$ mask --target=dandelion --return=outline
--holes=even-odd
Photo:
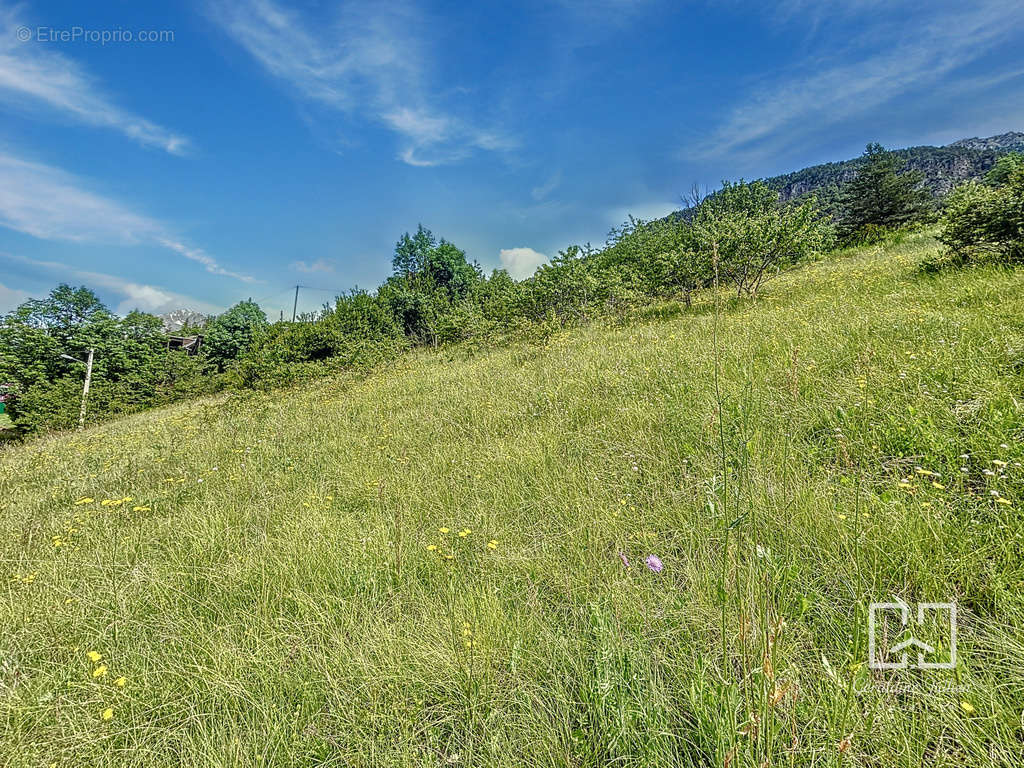
[[[107,672],[107,665],[101,665],[92,671],[92,678],[98,678],[104,676]]]
[[[645,563],[652,572],[659,573],[663,570],[663,564],[660,558],[652,554],[646,557]]]
[[[90,504],[94,502],[94,499],[89,497],[84,497],[74,502],[74,505],[79,505]]]
[[[150,507],[146,506],[134,506],[133,508],[133,512],[143,512],[150,511]]]
[[[430,544],[425,547],[429,551],[434,551],[437,549],[437,545],[433,544]]]
[[[99,662],[103,657],[99,652],[91,651],[87,653],[88,658],[94,663]]]
[[[975,707],[969,702],[965,701],[961,701],[960,706],[963,711],[968,714],[972,714],[976,711]]]
[[[127,682],[126,678],[122,676],[118,678],[114,681],[114,685],[120,688],[124,688]]]
[[[493,540],[488,541],[487,546],[488,549],[492,550],[496,550],[498,545],[498,544],[497,540],[491,539]]]
[[[113,708],[107,708],[102,711],[100,716],[103,721],[110,721],[113,717]]]
[[[466,538],[471,532],[471,530],[467,528],[463,529],[464,530],[459,531],[458,536],[462,538]]]
[[[438,529],[440,533],[444,534],[448,534],[451,530],[447,527],[441,527]]]

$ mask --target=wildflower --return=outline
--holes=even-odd
[[[90,651],[87,655],[90,660],[95,663],[102,659],[102,655],[99,653],[94,651]]]
[[[1005,467],[1007,466],[1007,462],[1001,460],[995,459],[991,461],[992,464],[999,467]]]
[[[652,572],[659,573],[663,570],[663,563],[658,556],[651,554],[645,559],[645,563]]]
[[[114,685],[120,688],[124,688],[126,684],[126,678],[122,676],[118,678],[114,681]]]
[[[447,527],[441,527],[438,529],[440,533],[445,534],[449,533],[450,529]]]
[[[435,551],[438,547],[434,544],[430,544],[425,547],[429,551]]]
[[[931,485],[935,488],[942,490],[947,486],[945,486],[935,481],[932,481]]]
[[[467,528],[462,530],[458,533],[459,537],[464,538],[465,538],[471,533],[470,529]]]
[[[966,701],[961,701],[960,706],[963,711],[968,714],[972,714],[976,711],[975,707],[970,703]]]
[[[74,502],[75,505],[79,505],[90,504],[94,502],[94,499],[89,497],[84,497]]]
[[[103,721],[110,721],[113,717],[113,708],[108,708],[103,710],[100,716]]]
[[[134,506],[133,508],[133,512],[143,512],[150,511],[150,507],[146,506]]]
[[[491,539],[487,544],[488,549],[495,550],[497,549],[498,544],[497,540]]]
[[[97,678],[101,677],[105,675],[107,671],[107,665],[101,665],[92,671],[92,678]]]

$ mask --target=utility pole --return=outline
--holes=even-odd
[[[297,310],[297,305],[299,293],[300,286],[296,285],[295,293],[295,297],[293,307],[293,317],[292,322],[295,322],[296,318]]]
[[[86,373],[83,391],[79,422],[79,431],[84,430],[86,412],[87,398],[90,386],[94,355],[94,348],[89,348],[86,364]]]
[[[79,430],[83,430],[85,421],[87,398],[90,387],[95,348],[89,348],[87,357],[84,361],[66,354],[61,354],[60,357],[64,359],[82,364],[86,366],[86,372],[83,390],[79,421]]]

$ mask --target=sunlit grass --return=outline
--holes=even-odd
[[[915,267],[936,245],[923,235],[900,246],[859,250],[778,278],[759,301],[724,304],[715,346],[709,298],[687,313],[663,307],[662,320],[572,331],[546,342],[473,355],[458,351],[407,356],[388,371],[265,396],[221,398],[150,413],[0,453],[3,590],[0,600],[0,762],[12,765],[763,765],[1019,765],[1024,703],[1024,473],[1024,274],[985,268],[924,278]],[[960,662],[956,672],[869,673],[866,667],[866,605],[897,596],[909,601],[956,599],[960,609]],[[665,564],[659,574],[643,565],[651,553]],[[712,386],[718,358],[722,402]]]

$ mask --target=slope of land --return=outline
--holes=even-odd
[[[1001,156],[1010,152],[1024,152],[1024,133],[1010,132],[996,137],[963,139],[944,146],[918,146],[894,150],[894,154],[905,163],[905,170],[922,172],[924,186],[937,196],[943,196],[964,181],[982,178]],[[862,158],[854,158],[849,160],[822,164],[766,179],[768,186],[779,191],[785,201],[814,192],[827,204],[837,195],[840,186],[856,177]]]
[[[598,765],[1017,765],[1022,759],[1024,580],[1024,273],[985,268],[925,278],[915,266],[937,246],[923,235],[892,249],[861,249],[780,277],[756,303],[699,304],[690,312],[666,305],[630,327],[594,327],[554,337],[545,346],[520,346],[473,356],[419,354],[369,378],[328,381],[293,392],[196,402],[0,452],[0,549],[5,575],[0,612],[0,764],[21,766]],[[960,608],[957,670],[874,673],[867,669],[867,605],[895,597],[910,603],[955,599]],[[661,558],[660,573],[643,565],[648,554]]]

